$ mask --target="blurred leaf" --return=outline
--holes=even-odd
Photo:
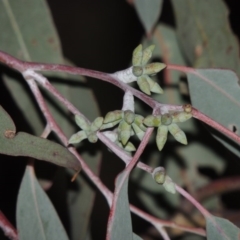
[[[225,219],[217,217],[211,215],[207,217],[206,218],[207,227],[206,225],[207,233],[207,239],[210,240],[217,240],[215,239],[222,240],[228,240],[239,239],[240,234],[240,230],[237,226],[233,224],[229,221]]]
[[[239,80],[234,72],[229,70],[215,69],[195,69],[194,73],[189,73],[187,74],[192,103],[193,106],[217,122],[218,122],[227,128],[232,130],[232,126],[235,126],[238,134],[240,133],[240,91]],[[236,143],[230,145],[228,139],[225,140],[221,138],[221,142],[226,143],[225,146],[227,147],[237,155],[240,156],[240,150],[239,152],[240,144]]]
[[[17,203],[17,227],[20,240],[30,239],[41,240],[51,239],[52,240],[67,240],[68,238],[66,233],[52,204],[45,193],[40,186],[38,182],[35,177],[33,169],[28,166],[23,177],[19,192]]]
[[[144,0],[135,0],[134,2],[136,10],[141,21],[144,27],[146,32],[148,35],[152,33],[151,32],[161,13],[162,9],[163,0],[150,0],[152,1]]]
[[[29,0],[9,1],[5,0],[0,2],[0,29],[4,34],[0,34],[0,49],[22,60],[48,63],[69,64],[63,57],[60,44],[57,33],[53,24],[48,6],[44,0]],[[66,75],[57,73],[51,80],[54,80],[53,85],[58,89],[60,93],[70,101],[85,115],[91,119],[96,118],[99,114],[97,105],[91,90],[87,86],[84,77]],[[9,76],[4,76],[4,82],[14,100],[34,134],[39,135],[42,133],[44,126],[42,114],[38,112],[38,108],[27,85],[22,78],[16,79]],[[80,176],[83,186],[74,191],[75,201],[71,201],[70,210],[71,234],[73,240],[84,239],[88,227],[88,223],[94,199],[94,190],[89,185],[85,179]],[[48,105],[54,117],[64,132],[69,138],[75,131],[76,127],[71,115],[65,108],[48,93],[43,90],[45,97],[46,95]],[[97,150],[90,153],[86,150],[82,155],[87,163],[96,174],[99,172],[100,152]],[[88,205],[80,204],[83,199],[88,199]],[[70,189],[67,195],[70,200],[73,192]],[[84,214],[78,215],[80,210]],[[31,7],[30,12],[26,6]]]
[[[115,204],[113,201],[113,204],[111,208],[112,213],[110,214],[109,221],[110,221],[108,227],[110,226],[112,227],[108,230],[108,234],[107,238],[108,240],[112,239],[116,240],[129,239],[133,239],[132,227],[131,216],[129,207],[128,194],[128,175],[126,178],[125,173],[126,172],[123,172],[117,177],[116,182],[115,192],[114,193],[117,199],[115,199]]]
[[[189,1],[189,0],[176,1],[172,0],[176,21],[177,29],[177,34],[182,48],[190,64],[196,67],[220,67],[234,69],[240,77],[239,58],[239,49],[238,42],[231,29],[230,28],[228,17],[229,12],[223,0],[202,1],[194,0]]]
[[[0,153],[13,156],[22,156],[31,157],[40,160],[44,160],[64,167],[71,168],[77,171],[81,168],[80,164],[76,157],[69,152],[68,149],[60,145],[49,140],[31,135],[27,133],[21,132],[16,133],[16,129],[14,123],[10,117],[0,105],[0,133],[1,131],[0,140]]]

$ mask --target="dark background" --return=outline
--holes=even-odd
[[[61,41],[64,56],[78,66],[106,72],[112,72],[127,68],[131,60],[132,51],[139,43],[144,35],[144,30],[132,5],[125,0],[77,0],[47,0]],[[5,196],[0,205],[1,209],[13,224],[15,224],[15,206],[18,189],[24,168],[24,164],[14,162],[14,170],[12,167],[11,160],[5,165],[0,167],[0,181],[0,192],[2,196]],[[102,115],[112,110],[121,108],[123,92],[114,86],[104,82],[94,79],[88,79],[89,85],[93,90],[99,104],[100,110]],[[105,199],[98,193],[92,217],[92,231],[94,239],[104,239],[108,214],[108,209]],[[106,185],[113,190],[114,177],[124,165],[116,158],[110,160],[106,158],[102,164],[101,178]],[[240,22],[239,6],[238,1],[234,0],[225,1],[230,9],[230,22],[234,32],[239,38],[240,34],[239,22]],[[162,13],[160,20],[175,26],[174,15],[169,1],[165,0]],[[5,176],[11,171],[11,175],[16,177],[9,179]],[[5,187],[10,184],[11,188]],[[5,97],[2,94],[1,98]],[[5,173],[3,177],[2,173]]]

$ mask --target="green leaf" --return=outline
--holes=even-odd
[[[111,220],[111,228],[109,234],[107,237],[108,240],[112,239],[116,240],[129,239],[129,240],[133,239],[132,226],[130,211],[129,207],[128,194],[128,177],[126,177],[122,182],[122,177],[123,179],[125,173],[123,172],[122,174],[117,177],[116,184],[115,193],[115,195],[117,190],[119,192],[118,193],[115,205],[111,210],[114,210],[113,217]]]
[[[207,233],[207,239],[210,240],[217,240],[215,239],[222,240],[228,240],[239,239],[240,233],[240,229],[235,225],[229,221],[225,219],[217,217],[211,215],[207,217],[206,216],[206,221],[207,227],[206,225]]]
[[[141,21],[144,27],[147,34],[150,34],[161,13],[163,1],[161,0],[150,0],[152,1],[144,0],[135,0],[134,2],[136,10]]]
[[[68,151],[68,149],[58,144],[46,139],[34,136],[27,133],[21,132],[16,133],[16,129],[14,123],[10,117],[0,105],[0,153],[13,156],[22,156],[31,157],[40,160],[44,160],[56,164],[60,166],[71,168],[77,171],[81,168],[79,161]]]
[[[67,240],[68,238],[66,233],[52,204],[47,196],[40,186],[38,182],[35,177],[33,169],[27,166],[25,173],[23,177],[18,196],[17,203],[17,227],[20,240],[28,239],[43,240],[49,239],[54,240]]]
[[[232,126],[235,126],[239,135],[240,131],[240,91],[239,80],[235,73],[229,70],[215,69],[195,69],[195,71],[187,74],[192,103],[193,106],[217,122],[218,122],[227,128],[231,129]],[[240,156],[239,148],[240,144],[234,142],[234,144],[229,144],[229,140],[221,138],[221,142],[238,156]]]
[[[0,14],[1,18],[0,25],[0,31],[5,34],[0,35],[0,49],[22,60],[39,62],[65,64],[70,65],[69,61],[65,60],[62,53],[58,36],[51,17],[49,8],[45,0],[29,0],[9,1],[5,0],[0,2]],[[91,91],[87,86],[85,78],[77,76],[72,76],[64,74],[53,74],[56,80],[53,84],[60,92],[67,99],[88,118],[92,120],[100,115],[96,101]],[[94,201],[95,190],[80,175],[82,187],[84,184],[84,192],[81,187],[74,190],[74,202],[70,207],[69,219],[71,223],[71,235],[73,240],[84,239],[88,228],[88,223],[93,201]],[[17,79],[3,75],[5,84],[13,99],[23,115],[33,133],[37,135],[41,134],[44,128],[44,123],[41,119],[38,109],[30,91],[22,78]],[[67,109],[65,108],[48,93],[44,90],[42,90],[49,99],[47,102],[51,112],[65,134],[69,137],[78,131]],[[94,153],[87,152],[81,155],[94,172],[98,175],[101,155],[97,149]],[[88,199],[88,204],[82,205],[80,199]],[[25,7],[31,5],[31,11]],[[67,194],[71,199],[71,190]],[[70,82],[75,84],[69,84]]]
[[[240,77],[239,58],[239,45],[236,37],[231,30],[228,16],[229,12],[223,0],[219,0],[206,1],[190,0],[192,1],[186,0],[179,1],[171,0],[176,18],[177,33],[180,44],[189,62],[195,67],[216,67],[227,68],[235,70]]]

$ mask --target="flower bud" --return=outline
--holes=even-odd
[[[167,66],[163,63],[155,62],[157,63],[152,63],[148,64],[145,66],[144,66],[143,70],[144,68],[143,74],[151,75],[154,74],[158,73],[160,71],[166,67]]]
[[[117,120],[121,120],[123,117],[123,111],[121,110],[116,110],[114,111],[108,112],[105,117],[103,123],[107,123],[116,121]]]
[[[138,66],[142,64],[142,57],[143,53],[142,48],[142,44],[139,45],[134,49],[132,59],[132,65],[134,66]]]
[[[177,141],[185,145],[187,145],[187,139],[185,133],[179,128],[177,124],[173,123],[172,124],[168,126],[168,129],[169,131]]]
[[[145,134],[145,132],[134,122],[133,121],[132,126],[136,135],[139,139],[140,140],[142,140]]]
[[[192,108],[191,104],[187,104],[183,105],[183,108],[186,113],[191,113],[192,112]]]
[[[146,78],[148,83],[150,87],[150,91],[156,93],[161,94],[163,93],[163,89],[161,88],[159,84],[154,81],[148,76],[146,74]]]
[[[88,137],[89,142],[94,143],[96,143],[98,139],[98,138],[95,132],[93,132],[89,134]]]
[[[131,125],[129,125],[126,121],[122,120],[119,125],[118,127],[119,135],[119,141],[121,141],[124,146],[128,141],[131,135]]]
[[[164,125],[162,125],[158,127],[157,135],[156,136],[156,140],[157,146],[160,152],[162,150],[166,142],[167,138],[168,131],[168,127]]]
[[[90,126],[88,122],[87,123],[86,119],[79,115],[75,115],[75,121],[78,126],[82,129],[86,131],[87,130],[89,130]]]
[[[131,111],[131,110],[128,110],[124,111],[124,119],[128,124],[132,124],[135,118],[135,116],[134,112]]]
[[[134,122],[141,130],[145,132],[147,129],[144,125],[143,123],[144,119],[144,117],[140,115],[136,114],[135,113],[135,117]]]
[[[103,117],[97,117],[92,123],[90,127],[90,131],[95,131],[99,130],[103,123]]]
[[[102,130],[114,127],[115,126],[120,123],[118,122],[121,122],[121,119],[118,120],[104,124],[100,127],[100,130]]]
[[[153,116],[154,115],[151,115],[147,116],[144,120],[144,124],[149,127],[158,127],[161,123],[161,115]]]
[[[144,70],[143,69],[141,66],[133,66],[132,71],[133,75],[137,77],[142,76]]]
[[[192,114],[190,113],[188,113],[184,111],[185,112],[176,112],[172,114],[172,122],[175,123],[180,122],[184,122],[191,118],[192,116]]]
[[[151,45],[149,46],[145,49],[143,51],[142,61],[142,65],[144,65],[149,61],[152,56],[153,51],[155,47],[155,45]]]
[[[150,87],[146,79],[146,76],[141,76],[137,78],[137,82],[139,87],[141,90],[142,91],[148,95],[151,95],[150,91]]]
[[[161,120],[162,124],[168,126],[166,125],[170,125],[172,122],[172,116],[169,114],[164,114],[163,116],[162,114]]]
[[[156,167],[158,168],[155,168],[152,174],[153,179],[159,184],[163,184],[165,181],[166,175],[165,168],[161,167]]]
[[[83,131],[80,131],[75,134],[73,134],[70,138],[68,142],[70,144],[74,144],[78,143],[87,138],[87,133],[86,135],[85,131],[81,130]]]

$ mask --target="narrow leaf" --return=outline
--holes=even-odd
[[[231,130],[231,126],[235,126],[239,135],[240,129],[240,91],[239,80],[235,73],[229,70],[215,69],[197,69],[193,72],[187,74],[188,80],[192,103],[193,106],[217,122],[218,122]],[[226,140],[221,139],[222,143],[237,155],[240,156],[239,145],[238,143],[230,145],[228,139]]]
[[[20,240],[28,239],[41,240],[51,239],[52,240],[67,240],[68,238],[66,233],[52,204],[46,194],[40,186],[34,175],[33,169],[28,166],[23,177],[18,196],[17,203],[17,227]]]
[[[215,239],[222,240],[228,240],[239,239],[240,235],[240,229],[235,225],[226,219],[221,218],[217,217],[211,215],[211,216],[206,217],[207,239],[210,240],[217,240]]]
[[[71,168],[77,171],[81,168],[79,161],[64,147],[59,144],[53,142],[49,140],[31,135],[27,133],[21,132],[16,133],[15,125],[10,117],[0,105],[0,153],[13,156],[22,156],[31,157],[40,160],[44,160],[65,167]]]
[[[161,13],[163,1],[161,0],[150,0],[152,1],[144,0],[136,0],[134,1],[136,10],[141,21],[144,27],[147,34],[150,34]]]

